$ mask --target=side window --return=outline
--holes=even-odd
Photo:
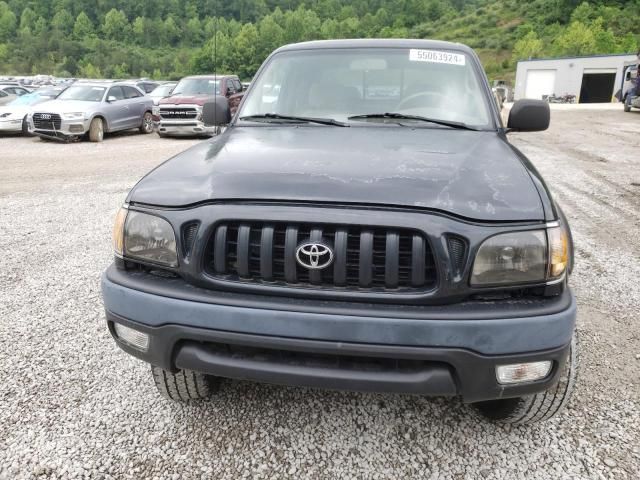
[[[134,88],[129,86],[124,86],[121,88],[123,88],[126,98],[129,99],[141,97],[143,96],[141,92]]]
[[[16,94],[20,96],[30,93],[25,89],[20,87],[16,87],[18,88],[15,88]]]
[[[116,86],[110,88],[107,98],[114,96],[116,100],[122,100],[125,98],[124,93],[121,86]]]
[[[233,83],[237,92],[241,92],[243,89],[243,87],[241,83],[238,79],[233,79]]]
[[[236,89],[233,83],[232,79],[228,78],[226,80],[226,84],[227,90],[226,95],[228,96],[232,95],[236,93]]]

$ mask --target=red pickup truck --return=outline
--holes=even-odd
[[[244,94],[244,88],[237,76],[233,75],[213,75],[188,76],[184,78],[177,84],[170,97],[160,100],[158,107],[154,107],[154,119],[159,137],[172,136],[214,136],[217,132],[216,127],[206,127],[202,121],[202,106],[216,95],[227,97],[233,114],[237,108]]]

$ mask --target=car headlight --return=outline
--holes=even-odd
[[[501,234],[491,237],[483,242],[476,255],[471,276],[471,285],[476,287],[481,286],[539,283],[560,279],[565,273],[568,263],[569,251],[569,239],[567,230],[563,226],[541,230],[523,231]]]
[[[84,119],[84,112],[75,112],[71,113],[64,113],[62,118],[70,120]]]
[[[165,220],[157,216],[122,208],[117,215],[114,227],[113,244],[115,253],[126,258],[137,259],[170,267],[178,266],[175,235],[172,226]]]
[[[160,112],[160,107],[154,105],[152,108],[152,115],[157,116],[159,116]]]

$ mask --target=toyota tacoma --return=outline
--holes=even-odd
[[[568,402],[576,378],[577,350],[575,337],[576,303],[567,281],[573,265],[573,244],[568,222],[532,163],[507,140],[509,131],[544,131],[550,120],[549,105],[537,99],[516,101],[504,127],[479,59],[471,49],[459,44],[422,40],[338,40],[301,43],[279,48],[262,64],[236,114],[232,116],[226,97],[217,97],[203,106],[203,123],[227,127],[222,135],[197,145],[158,166],[133,188],[116,217],[113,240],[116,259],[103,275],[102,286],[108,328],[120,348],[149,363],[159,393],[180,402],[212,396],[222,378],[321,388],[459,397],[495,421],[527,424],[552,417]]]

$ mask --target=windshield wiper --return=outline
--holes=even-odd
[[[348,117],[349,120],[383,119],[409,120],[422,121],[458,129],[478,131],[478,129],[467,125],[461,122],[451,121],[436,119],[420,116],[401,114],[403,113],[373,113],[371,114],[356,115]]]
[[[304,123],[312,123],[335,126],[345,127],[349,127],[349,124],[329,118],[321,118],[297,116],[283,115],[272,113],[267,113],[263,114],[257,114],[240,117],[240,120],[258,120],[256,121],[273,119],[278,120],[287,120]]]

